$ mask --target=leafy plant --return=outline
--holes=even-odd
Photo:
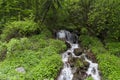
[[[49,39],[46,34],[44,37],[41,36],[45,34],[41,34],[39,35],[35,35],[31,37],[27,38],[28,37],[20,38],[21,39],[12,38],[8,43],[4,43],[0,42],[1,46],[4,45],[6,46],[7,52],[6,56],[7,56],[3,62],[1,62],[0,67],[0,74],[3,76],[0,76],[0,79],[6,79],[8,78],[14,80],[18,79],[23,80],[41,79],[41,80],[45,79],[54,80],[57,76],[58,71],[59,71],[62,66],[62,64],[61,57],[59,53],[60,53],[66,49],[66,46],[64,42],[59,40]],[[18,67],[24,67],[24,68],[26,72],[25,74],[21,73],[20,73],[15,70]],[[2,47],[0,47],[0,48],[4,48]],[[45,38],[47,37],[48,39]]]
[[[7,41],[11,39],[12,38],[17,37],[28,36],[37,32],[38,31],[40,31],[40,28],[37,23],[36,23],[31,20],[27,20],[23,21],[17,21],[11,22],[6,24],[6,26],[3,31],[3,34],[1,36],[2,40],[7,40]]]
[[[106,48],[108,49],[110,53],[116,55],[116,56],[120,56],[120,42],[110,42],[106,44]]]

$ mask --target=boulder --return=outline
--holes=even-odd
[[[26,73],[25,69],[23,68],[25,67],[19,67],[15,69],[17,72],[22,73]]]
[[[83,49],[79,48],[75,48],[77,49],[74,49],[74,54],[77,56],[79,56],[83,53]]]
[[[73,79],[74,80],[84,80],[87,76],[86,71],[79,68],[78,68],[74,74]]]
[[[85,71],[86,70],[87,70],[89,66],[89,63],[87,61],[83,61]]]

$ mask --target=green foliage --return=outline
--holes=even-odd
[[[54,54],[56,55],[53,55],[49,57],[49,56],[41,60],[39,64],[35,67],[31,70],[33,71],[30,71],[31,74],[33,79],[38,79],[42,80],[47,79],[56,79],[54,78],[58,75],[55,73],[58,73],[59,69],[62,67],[61,64],[62,66],[61,62],[62,64],[60,56],[58,54]]]
[[[113,38],[117,40],[119,37],[120,30],[119,27],[120,29],[119,25],[120,23],[118,19],[119,10],[120,6],[118,6],[120,2],[120,1],[116,0],[107,0],[109,1],[103,0],[98,0],[94,2],[94,6],[95,5],[93,10],[91,12],[90,10],[89,16],[89,20],[88,20],[90,24],[92,24],[93,27],[97,27],[96,29],[96,33],[98,34],[105,30],[106,30],[107,34],[108,35],[104,37],[106,37]],[[106,34],[102,33],[104,34],[103,36]],[[96,28],[91,28],[94,29]]]
[[[84,66],[83,62],[79,59],[78,58],[75,62],[75,66],[79,68],[79,67],[83,67]]]
[[[35,53],[37,52],[35,52],[30,50],[26,50],[26,51],[17,52],[12,56],[9,58],[5,59],[5,61],[1,62],[0,66],[1,70],[0,68],[1,75],[4,75],[2,76],[0,76],[0,79],[6,79],[9,78],[11,80],[14,78],[16,78],[14,80],[17,78],[18,79],[23,80],[25,77],[26,76],[22,73],[20,73],[15,70],[17,67],[21,67],[21,66],[25,68],[26,71],[26,74],[29,74],[27,72],[29,72],[30,71],[32,67],[36,66],[40,61],[40,60]],[[4,76],[4,78],[2,77]]]
[[[119,0],[77,0],[73,1],[72,0],[68,1],[70,3],[68,4],[67,5],[67,9],[69,14],[68,21],[70,23],[73,25],[76,25],[77,28],[76,29],[82,32],[80,33],[83,33],[82,27],[86,27],[84,28],[87,29],[88,33],[94,35],[98,36],[98,35],[107,39],[107,38],[116,39],[114,40],[119,40],[120,36],[119,33],[120,35],[120,24],[119,26],[120,22],[119,20],[120,16],[119,18],[120,4],[119,6],[120,2]]]
[[[110,53],[120,57],[120,42],[110,42],[106,44],[106,48],[108,49]]]
[[[97,44],[101,44],[98,46],[102,46],[102,45],[99,40],[98,38],[97,40],[97,38],[86,35],[82,35],[79,37],[80,41],[82,41],[83,46],[91,46],[89,47],[93,46],[97,46]],[[96,41],[97,41],[97,42],[96,43]]]
[[[6,43],[4,43],[0,41],[0,51],[2,51],[2,49],[6,47]]]
[[[118,76],[120,73],[119,69],[120,71],[119,63],[120,65],[120,59],[117,57],[113,55],[108,54],[110,53],[105,53],[103,54],[99,54],[97,58],[98,58],[99,62],[100,70],[102,71],[102,75],[104,80],[108,79],[109,80],[119,80],[120,78],[120,76]]]
[[[51,45],[51,47],[54,47],[58,49],[57,51],[60,51],[60,52],[57,53],[59,53],[62,51],[65,51],[67,47],[66,47],[65,43],[63,46],[63,42],[59,40],[56,40],[50,39],[50,41],[49,45]]]
[[[97,54],[105,52],[105,50],[103,46],[103,45],[98,38],[89,36],[87,35],[81,35],[79,38],[79,39],[81,42],[82,46],[86,48],[86,47],[92,49],[93,52]]]
[[[93,80],[93,78],[91,77],[86,78],[88,79],[84,79],[87,80]]]
[[[47,39],[52,37],[52,33],[45,27],[47,26],[43,27],[42,31],[41,32],[42,35],[41,36],[42,38]]]
[[[23,21],[17,21],[11,22],[6,24],[6,26],[2,32],[4,33],[1,35],[1,38],[4,40],[8,40],[15,37],[26,36],[32,35],[33,34],[37,32],[38,31],[40,31],[40,27],[36,24],[38,23],[36,23],[31,20],[27,20]]]
[[[81,30],[81,34],[86,35],[88,34],[88,30],[84,27],[82,27]]]
[[[30,14],[34,12],[33,11],[31,5],[32,4],[29,4],[31,0],[27,1],[29,0],[20,1],[22,0],[11,0],[13,1],[9,0],[1,0],[0,3],[0,22],[3,21],[1,22],[5,23],[9,21],[18,20],[22,20],[27,17],[29,17]]]
[[[44,34],[40,34],[40,35],[35,35],[28,38],[27,37],[18,39],[13,38],[7,43],[0,43],[1,45],[0,48],[2,48],[1,46],[3,46],[5,45],[7,49],[6,59],[4,61],[0,62],[0,75],[1,73],[0,79],[4,79],[17,80],[15,79],[24,80],[30,80],[34,79],[36,80],[41,79],[39,80],[47,79],[51,80],[55,79],[56,76],[57,78],[57,74],[61,67],[62,67],[62,63],[61,58],[59,54],[60,53],[66,49],[66,46],[64,42],[59,40],[49,39],[49,37],[48,36]],[[15,70],[18,67],[24,67],[26,71],[26,74],[20,73]],[[41,35],[44,35],[47,38],[45,38]]]

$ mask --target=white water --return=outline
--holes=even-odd
[[[70,44],[71,46],[71,48],[67,50],[67,51],[62,54],[62,60],[64,64],[64,65],[59,77],[58,76],[58,80],[72,80],[73,76],[73,75],[70,65],[68,61],[69,55],[68,54],[69,52],[73,53],[74,49],[77,48],[78,48],[78,44]],[[72,53],[72,55],[73,55],[73,54]],[[74,56],[75,56],[75,55],[74,54]]]
[[[72,53],[72,57],[76,57],[81,58],[81,56],[84,56],[86,62],[87,61],[89,63],[89,67],[86,73],[88,74],[86,75],[91,75],[94,80],[100,80],[100,78],[98,68],[98,64],[96,63],[94,63],[88,59],[87,58],[85,55],[85,54],[78,56],[77,57],[74,53],[74,49],[79,48],[79,47],[78,43],[74,44],[70,42],[72,41],[65,41],[71,45],[71,48],[67,50],[67,51],[62,54],[62,59],[64,66],[63,64],[63,69],[62,69],[60,74],[57,80],[72,80],[73,78],[72,67],[71,69],[70,64],[68,60],[69,56],[68,54],[69,52]],[[59,33],[58,31],[58,37],[59,39],[66,38],[66,36],[63,30],[62,29]],[[67,37],[69,37],[68,35]]]
[[[58,32],[57,35],[57,37],[58,35],[61,40],[61,38],[65,38],[65,32],[66,31],[62,30]],[[60,34],[60,35],[59,36],[59,34]]]
[[[100,77],[98,69],[98,64],[97,63],[93,63],[93,62],[89,60],[85,57],[85,60],[89,63],[89,67],[86,73],[89,75],[91,75],[94,80],[100,80]]]

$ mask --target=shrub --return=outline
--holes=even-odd
[[[47,50],[47,46],[44,50],[43,48],[43,51],[39,51],[37,52],[29,50],[21,51],[22,52],[16,51],[16,53],[14,54],[15,55],[8,58],[3,62],[0,65],[0,69],[1,75],[4,75],[5,79],[7,78],[15,80],[12,78],[15,78],[16,80],[16,78],[24,80],[26,79],[26,80],[28,79],[33,80],[31,79],[35,79],[39,80],[38,79],[42,80],[46,78],[53,79],[56,77],[58,72],[62,66],[62,63],[60,55],[55,51],[50,48],[49,47],[47,51],[46,48]],[[18,67],[21,66],[25,68],[26,72],[26,74],[24,75],[21,73],[16,72],[15,69],[16,68]],[[4,79],[3,76],[0,76],[0,79]],[[55,52],[52,52],[53,51]]]
[[[87,35],[82,35],[79,37],[79,41],[80,40],[83,47],[85,47],[90,48],[93,52],[98,54],[101,53],[105,52],[105,50],[103,46],[103,45],[98,38],[89,36]]]
[[[62,66],[61,67],[62,64],[60,56],[58,54],[54,54],[56,55],[53,55],[49,57],[49,56],[41,60],[39,64],[35,67],[33,68],[31,72],[32,78],[30,79],[41,80],[48,79],[48,80],[52,79],[52,80],[56,78],[54,77],[56,77],[58,72]]]
[[[66,46],[64,42],[59,40],[50,39],[49,41],[49,45],[52,47],[56,48],[58,50],[55,50],[59,52],[57,53],[60,53],[66,50],[67,47]]]
[[[107,47],[110,53],[120,57],[120,42],[110,42],[106,44],[106,49]]]
[[[60,55],[57,53],[60,53],[66,49],[66,46],[64,42],[59,40],[49,39],[45,39],[42,37],[41,36],[42,34],[38,35],[37,35],[27,38],[26,37],[18,39],[13,38],[7,43],[4,44],[6,45],[8,52],[7,50],[7,55],[6,59],[2,62],[0,64],[0,79],[21,80],[31,80],[35,79],[36,80],[40,79],[41,80],[45,79],[54,80],[57,75],[58,72],[62,66],[62,61]],[[14,70],[18,67],[24,67],[26,71],[26,73],[24,74],[17,72]],[[1,45],[2,43],[2,42],[0,43]]]
[[[116,71],[114,71],[109,75],[108,80],[120,80],[120,75],[119,77],[120,73],[120,70]]]
[[[24,80],[26,74],[30,71],[32,67],[36,66],[40,61],[40,60],[36,54],[35,55],[36,52],[29,50],[25,50],[27,51],[17,52],[16,51],[15,55],[5,59],[2,63],[1,61],[0,67],[0,71],[1,75],[2,75],[4,76],[0,76],[0,79],[7,79],[14,80],[19,79],[20,80]],[[17,72],[16,71],[15,69],[18,67],[22,67],[21,66],[25,68],[26,72],[27,73],[25,74]]]
[[[30,41],[33,42],[33,48],[37,47],[44,48],[47,46],[49,46],[48,41],[49,43],[49,39],[45,39],[47,40],[43,39],[46,37],[42,34],[38,35],[36,35],[29,37]],[[44,36],[44,37],[43,38],[43,36]],[[35,46],[35,44],[36,44],[36,45]]]
[[[40,28],[37,23],[36,23],[31,20],[26,20],[24,21],[17,21],[11,22],[6,24],[6,26],[3,31],[3,34],[1,36],[2,40],[10,40],[11,38],[24,36],[28,36],[33,34],[34,33],[38,32],[40,29]]]
[[[120,68],[119,66],[120,62],[119,58],[113,55],[108,54],[110,53],[105,53],[103,54],[99,54],[97,58],[99,61],[99,65],[100,69],[102,72],[103,80],[108,80],[106,79],[111,80],[119,80],[120,78],[119,74],[120,76],[120,70],[119,72]]]
[[[98,46],[98,44],[101,44],[99,46],[103,46],[99,40],[98,38],[97,40],[97,38],[86,35],[82,35],[79,37],[80,41],[83,41],[81,42],[83,46],[88,46],[89,47],[94,46]]]
[[[52,35],[51,31],[46,28],[46,26],[42,29],[41,34],[42,34],[41,37],[43,39],[47,39],[52,37]]]

